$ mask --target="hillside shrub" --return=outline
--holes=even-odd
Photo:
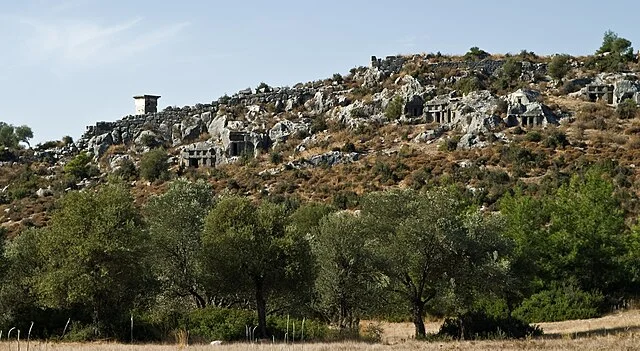
[[[520,306],[513,311],[512,316],[532,323],[561,321],[565,320],[595,318],[601,315],[600,309],[604,301],[604,296],[598,292],[586,292],[572,286],[553,286],[551,289],[542,291],[524,300]]]
[[[96,166],[91,163],[92,159],[90,155],[85,152],[81,152],[64,166],[64,172],[72,176],[78,180],[88,178],[99,175],[100,173]]]
[[[446,318],[437,336],[468,340],[486,339],[523,338],[542,335],[542,331],[539,327],[530,325],[526,322],[517,318],[511,317],[490,316],[483,312],[468,312],[456,318]]]
[[[114,175],[121,178],[125,180],[134,180],[138,178],[139,173],[133,161],[129,159],[125,159],[120,162],[119,168],[114,171]]]
[[[466,60],[471,61],[479,61],[484,59],[490,56],[491,55],[487,52],[483,50],[478,47],[473,47],[469,49],[469,51],[462,57]]]
[[[549,64],[548,69],[549,75],[554,79],[560,81],[566,76],[569,72],[571,68],[570,63],[570,55],[555,55]]]
[[[169,176],[168,169],[168,163],[167,165],[168,157],[167,153],[162,147],[157,149],[153,149],[143,154],[140,164],[140,176],[150,181],[161,180],[167,180]]]
[[[553,130],[549,135],[545,141],[545,146],[551,148],[563,148],[569,144],[568,138],[564,132],[557,130]]]
[[[446,151],[451,152],[456,150],[460,139],[459,137],[451,137],[442,142],[439,146],[439,150],[442,151]]]
[[[473,91],[483,90],[485,87],[481,80],[476,76],[470,76],[461,79],[455,83],[455,88],[464,95],[465,95]]]
[[[387,118],[391,120],[395,120],[401,117],[401,116],[403,112],[404,105],[404,101],[402,97],[400,96],[395,96],[389,103],[386,108],[384,113]]]
[[[637,103],[631,99],[626,99],[620,103],[617,107],[616,111],[619,118],[624,119],[629,119],[633,118],[637,116],[639,111]]]
[[[282,163],[283,159],[283,157],[281,153],[274,151],[273,150],[270,154],[270,162],[275,165]]]
[[[527,133],[525,137],[526,140],[532,142],[539,142],[542,140],[542,136],[540,132],[538,131],[531,131]]]

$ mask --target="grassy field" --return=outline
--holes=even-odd
[[[328,351],[333,350],[337,351],[356,350],[366,351],[387,350],[514,350],[579,350],[583,351],[592,350],[640,350],[640,336],[633,334],[601,336],[577,339],[566,338],[562,339],[543,339],[520,341],[489,341],[467,342],[422,342],[410,341],[393,345],[356,343],[350,343],[290,345],[261,345],[235,344],[218,346],[202,345],[193,346],[161,345],[87,344],[56,344],[32,343],[29,350],[38,351],[44,350],[69,351],[120,351],[131,350],[135,351],[208,350],[214,349],[228,351],[254,350],[263,351]],[[13,351],[18,349],[15,342],[11,343],[3,342],[0,346],[0,350]],[[28,350],[23,342],[20,346],[20,350]]]
[[[64,344],[52,343],[30,343],[29,351],[87,351],[91,350],[102,351],[118,351],[131,350],[135,351],[208,350],[214,349],[228,351],[254,350],[263,351],[325,351],[334,350],[338,351],[355,350],[369,351],[384,350],[528,350],[631,350],[640,350],[640,311],[634,310],[594,319],[539,324],[545,331],[545,337],[529,340],[503,341],[420,342],[413,340],[413,324],[406,323],[383,324],[383,343],[373,344],[348,342],[336,343],[284,345],[232,344],[219,346],[203,345],[184,346],[176,345],[132,345],[108,343],[68,343]],[[10,343],[5,341],[0,344],[0,351],[14,351],[19,349],[15,341]],[[440,323],[432,322],[427,324],[428,331],[437,331]],[[27,351],[27,345],[23,340],[20,344],[20,351]]]

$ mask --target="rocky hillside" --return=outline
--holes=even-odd
[[[149,181],[138,175],[141,157],[151,149],[166,149],[171,177],[207,178],[219,191],[292,201],[299,199],[329,201],[342,208],[357,208],[359,194],[391,187],[425,188],[436,184],[456,184],[469,190],[478,202],[491,210],[501,195],[517,186],[535,192],[546,192],[586,166],[597,162],[607,169],[616,183],[629,214],[635,214],[638,194],[636,163],[640,154],[640,122],[636,104],[640,101],[639,67],[634,58],[612,68],[608,65],[612,55],[539,57],[524,50],[520,55],[491,56],[475,47],[463,57],[428,54],[372,58],[368,66],[351,69],[350,73],[290,87],[272,87],[266,84],[209,102],[181,108],[168,107],[160,112],[129,116],[87,127],[86,133],[74,142],[49,142],[34,148],[6,153],[0,173],[2,224],[13,235],[26,226],[44,226],[55,199],[71,189],[90,188],[116,173],[127,179],[140,202],[163,188],[163,180]],[[68,163],[78,161],[78,155],[86,155],[86,171],[75,175]]]

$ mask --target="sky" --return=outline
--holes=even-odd
[[[628,0],[543,0],[531,1],[509,0],[390,0],[258,1],[183,0],[179,1],[117,0],[0,0],[0,120],[15,125],[29,125],[34,131],[33,143],[61,139],[66,134],[79,139],[87,126],[99,121],[114,121],[134,112],[133,95],[160,94],[159,107],[192,105],[214,101],[220,97],[265,82],[273,86],[286,86],[329,77],[334,73],[347,74],[352,67],[368,65],[370,57],[440,51],[445,54],[464,54],[473,45],[493,53],[517,53],[524,49],[540,54],[568,53],[574,55],[591,54],[600,47],[604,32],[610,29],[640,46],[640,28],[637,24],[640,1]]]

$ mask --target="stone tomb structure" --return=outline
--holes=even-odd
[[[415,94],[405,105],[404,110],[404,115],[408,117],[420,117],[423,115],[425,102],[423,98]]]
[[[451,124],[459,114],[457,110],[454,108],[454,104],[460,100],[457,98],[437,98],[427,102],[425,106],[425,115],[427,123]]]
[[[506,125],[511,126],[532,127],[545,126],[549,124],[557,124],[558,120],[554,113],[545,105],[539,102],[540,93],[529,89],[520,89],[506,96],[508,107]]]
[[[188,145],[180,152],[180,164],[185,167],[191,167],[195,168],[204,167],[212,167],[216,165],[216,149],[214,145],[203,142]]]
[[[151,113],[157,113],[157,105],[158,99],[162,96],[150,95],[139,95],[133,97],[135,102],[135,115],[145,115]]]
[[[608,104],[614,104],[614,86],[609,84],[591,84],[587,86],[587,95],[589,100],[593,102],[600,101],[604,101]]]

